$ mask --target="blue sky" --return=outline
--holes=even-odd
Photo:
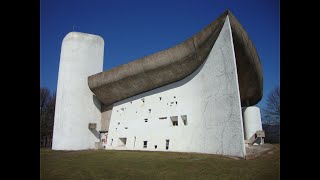
[[[117,66],[163,50],[179,44],[201,30],[215,19],[227,9],[230,9],[242,25],[249,35],[257,50],[261,61],[264,79],[264,98],[256,105],[261,108],[265,107],[266,99],[267,95],[275,86],[280,85],[280,7],[279,0],[199,0],[136,0],[134,1],[126,0],[41,0],[40,3],[40,86],[49,88],[52,92],[56,91],[60,56],[61,44],[63,39],[66,34],[72,31],[84,32],[101,36],[105,40],[104,59],[104,71]]]

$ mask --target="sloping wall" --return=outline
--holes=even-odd
[[[244,138],[239,89],[236,64],[231,29],[228,16],[219,35],[205,62],[193,73],[180,81],[158,88],[121,101],[114,104],[110,122],[107,149],[114,149],[145,150],[154,151],[167,151],[196,152],[229,155],[241,157],[245,156]],[[166,150],[166,143],[169,139],[169,146]],[[126,138],[125,144],[120,140]],[[147,141],[147,146],[145,146],[145,141]]]

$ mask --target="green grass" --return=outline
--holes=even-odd
[[[252,160],[234,159],[222,156],[205,154],[185,153],[163,152],[124,151],[98,150],[76,151],[55,151],[48,149],[40,149],[40,175],[42,180],[61,179],[97,179],[101,180],[106,179],[260,179],[280,179],[280,155],[279,151],[280,147],[278,143],[270,153],[265,153],[259,157]]]

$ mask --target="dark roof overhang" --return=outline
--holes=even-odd
[[[190,38],[180,44],[168,49],[111,69],[88,77],[88,85],[91,90],[106,106],[122,100],[142,93],[180,80],[186,77],[196,70],[206,59],[220,32],[227,16],[229,16],[231,26],[237,66],[238,79],[241,99],[241,104],[247,106],[257,104],[261,99],[263,95],[263,80],[261,64],[257,52],[248,35],[236,18],[232,14],[228,9],[214,21],[202,30]]]

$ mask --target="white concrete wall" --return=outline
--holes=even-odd
[[[244,138],[237,73],[231,29],[228,16],[218,38],[205,62],[193,73],[186,78],[182,80],[124,100],[114,104],[112,112],[106,149],[125,149],[132,150],[165,151],[196,152],[228,155],[241,157],[245,156]],[[178,116],[178,126],[173,126],[171,120],[170,116]],[[127,142],[125,146],[120,146],[119,138],[127,138]],[[181,116],[187,114],[187,125],[184,125]],[[166,143],[166,139],[170,139],[169,146],[169,150],[165,149]],[[143,149],[143,141],[148,141],[148,147]],[[167,119],[158,119],[161,117],[167,117]],[[146,117],[149,121],[145,122]]]
[[[251,138],[257,130],[262,130],[262,124],[261,119],[260,110],[258,107],[252,106],[248,106],[250,107],[244,107],[243,110],[243,114],[245,138],[247,140]]]
[[[101,106],[99,101],[94,96],[88,86],[88,76],[101,72],[103,67],[104,40],[100,37],[95,35],[76,32],[71,32],[63,39],[61,51],[59,71],[57,91],[54,128],[52,149],[59,150],[72,150],[89,149],[95,147],[95,142],[99,142],[99,133],[101,118],[101,114],[100,110]],[[92,131],[88,129],[88,123],[97,123],[97,129]]]

